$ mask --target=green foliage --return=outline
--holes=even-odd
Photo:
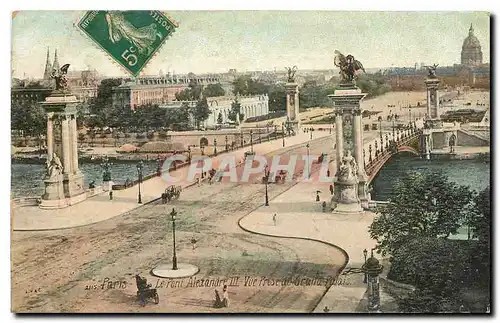
[[[46,132],[46,118],[45,113],[43,109],[40,104],[34,103],[25,103],[19,104],[19,103],[12,106],[11,111],[11,128],[15,130],[19,130],[23,131],[24,135],[33,136],[40,136]]]
[[[411,172],[398,181],[390,195],[388,204],[380,207],[377,211],[378,215],[371,225],[369,230],[371,237],[378,241],[377,248],[382,254],[392,253],[405,243],[416,238],[429,237],[447,237],[451,234],[455,234],[471,208],[473,193],[467,186],[459,186],[449,180],[441,173],[427,172],[423,173]]]
[[[368,94],[367,97],[374,97],[388,92],[392,90],[391,86],[387,83],[385,77],[380,73],[373,74],[361,74],[356,82],[356,84],[363,92]]]
[[[209,97],[213,97],[224,96],[225,94],[225,92],[220,83],[216,83],[218,84],[210,84],[205,87],[205,89],[203,89],[203,96],[207,98]]]
[[[279,84],[269,85],[268,97],[269,101],[269,110],[272,111],[277,111],[286,110],[286,94],[285,87]]]
[[[480,243],[489,247],[490,241],[491,219],[491,208],[490,189],[489,187],[479,193],[474,199],[474,208],[476,212],[474,212],[470,220],[470,225],[473,231],[473,237],[478,239]]]
[[[245,96],[248,95],[253,95],[269,93],[269,86],[264,83],[257,81],[253,80],[250,76],[239,76],[233,83],[233,93]]]
[[[196,127],[199,128],[201,123],[202,122],[206,120],[209,116],[211,112],[208,106],[207,100],[204,96],[202,99],[198,101],[194,108],[191,109],[190,112],[195,122]]]
[[[238,101],[237,99],[234,100],[231,106],[231,109],[228,115],[229,120],[236,122],[237,120],[238,112],[239,114],[240,122],[244,120],[244,116],[241,112],[241,105]]]
[[[320,85],[318,85],[316,81],[306,81],[299,91],[300,108],[323,107],[327,107],[331,106],[330,100],[327,95],[334,93],[336,84],[332,83],[328,83]]]

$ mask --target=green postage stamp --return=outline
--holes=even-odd
[[[78,27],[83,31],[116,61],[134,76],[137,76],[147,63],[159,49],[170,35],[175,31],[176,25],[160,11],[154,10],[149,11],[88,11],[78,23]]]

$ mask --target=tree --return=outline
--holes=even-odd
[[[233,102],[231,106],[231,109],[228,115],[228,119],[236,123],[238,114],[240,114],[239,115],[240,122],[244,120],[244,116],[241,112],[241,105],[236,98]]]
[[[451,234],[456,234],[458,229],[470,210],[473,193],[467,186],[459,186],[449,181],[442,173],[428,172],[423,173],[411,172],[397,182],[389,197],[389,204],[380,207],[377,211],[378,215],[371,225],[369,231],[372,238],[378,240],[377,249],[383,254],[392,253],[405,243],[416,238],[431,237],[447,237]]]
[[[219,112],[217,119],[217,123],[220,124],[224,123],[223,122],[223,117],[221,112]]]
[[[191,114],[195,123],[196,128],[198,129],[200,128],[200,124],[208,118],[211,112],[208,106],[207,99],[203,97],[202,99],[198,101],[194,108],[191,109]]]
[[[261,82],[255,81],[249,76],[241,76],[233,81],[233,93],[241,95],[253,95],[269,93],[269,86]]]
[[[475,211],[472,216],[470,222],[471,227],[473,232],[473,237],[478,239],[481,243],[485,245],[490,245],[491,215],[491,209],[490,188],[488,187],[475,196],[474,201],[474,207]]]
[[[277,85],[273,85],[269,86],[268,98],[269,100],[269,110],[272,111],[277,111],[286,110],[286,92],[284,87],[285,86],[276,84]]]
[[[46,132],[46,116],[44,111],[40,104],[34,103],[30,103],[17,104],[13,105],[11,111],[11,125],[12,129],[22,131],[24,136],[37,136],[39,137]]]
[[[121,84],[122,79],[113,78],[111,79],[104,79],[99,85],[96,99],[92,102],[90,106],[90,110],[91,114],[95,116],[95,125],[99,127],[109,126],[112,116],[113,105],[112,96],[112,92],[113,88]]]
[[[225,92],[220,83],[216,83],[218,84],[210,84],[206,86],[202,93],[204,97],[213,97],[224,96],[225,94]]]

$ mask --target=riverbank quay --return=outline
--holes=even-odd
[[[138,203],[138,185],[114,191],[112,201],[105,192],[87,199],[84,201],[66,208],[53,210],[42,210],[37,206],[29,205],[21,207],[11,208],[11,217],[12,229],[22,231],[52,230],[82,226],[106,220],[132,210],[161,198],[161,194],[172,184],[166,181],[161,177],[155,176],[141,183],[141,204]],[[253,145],[254,154],[261,155],[283,148],[282,138],[275,140]],[[174,184],[185,188],[196,183],[188,180],[189,167],[181,167],[172,172],[172,176],[184,179]],[[290,148],[295,145],[300,145],[311,140],[308,133],[300,133],[295,136],[286,138],[286,147]],[[231,155],[237,160],[242,160],[248,148],[244,147],[239,149],[218,155],[218,156]],[[320,139],[329,135],[328,132],[321,132],[322,136],[318,135],[314,139]]]

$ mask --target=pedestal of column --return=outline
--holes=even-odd
[[[334,195],[331,201],[331,208],[334,213],[358,213],[363,211],[363,206],[368,206],[369,196],[367,185],[368,177],[364,169],[363,152],[363,140],[360,101],[367,95],[353,85],[344,85],[333,94],[328,96],[332,99],[336,112],[336,150],[337,166],[333,184],[334,186]]]
[[[294,134],[298,134],[300,126],[299,109],[299,92],[297,83],[286,83],[285,88],[287,96],[287,101],[286,105],[287,109],[287,118],[289,125],[289,127],[293,130]]]
[[[78,101],[74,95],[62,92],[53,92],[42,104],[48,116],[47,129],[47,174],[44,180],[45,190],[40,207],[49,209],[66,207],[85,200],[87,196],[84,186],[84,177],[78,167],[77,131],[76,122],[77,109],[76,106]]]

